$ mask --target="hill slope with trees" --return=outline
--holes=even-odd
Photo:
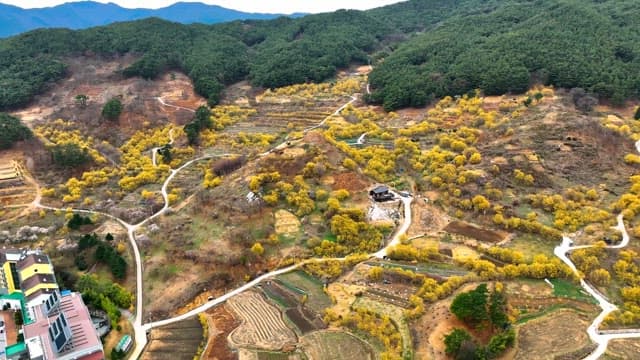
[[[481,2],[474,13],[455,14],[435,28],[421,34],[404,43],[371,74],[370,81],[375,90],[371,100],[383,104],[388,109],[423,105],[435,97],[465,93],[479,87],[489,95],[524,91],[533,81],[567,88],[580,87],[587,89],[602,98],[608,98],[620,104],[625,98],[637,96],[640,88],[640,49],[638,38],[640,34],[634,20],[640,15],[640,5],[633,1],[546,1],[497,1]]]
[[[138,61],[122,71],[122,75],[153,78],[170,69],[181,70],[193,79],[196,91],[215,105],[225,85],[248,78],[254,85],[269,88],[331,78],[338,69],[353,63],[367,63],[373,59],[377,65],[370,78],[373,92],[368,101],[382,104],[389,110],[409,106],[422,106],[435,97],[465,93],[479,87],[489,94],[524,91],[533,81],[567,88],[582,87],[602,98],[609,98],[617,102],[637,96],[640,85],[640,30],[632,25],[640,13],[640,4],[634,1],[522,0],[412,0],[369,11],[346,11],[306,16],[298,19],[250,20],[211,25],[183,25],[154,18],[77,31],[65,30],[38,30],[0,41],[0,110],[21,107],[47,88],[47,84],[67,76],[64,58],[88,54],[109,57],[130,53],[139,55]]]

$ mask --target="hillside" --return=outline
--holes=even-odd
[[[580,87],[588,89],[601,98],[610,99],[619,104],[629,97],[637,97],[640,86],[640,58],[639,33],[635,21],[640,14],[640,5],[634,1],[601,1],[591,2],[567,0],[533,1],[500,1],[480,2],[473,12],[461,11],[403,44],[382,63],[371,76],[371,84],[375,90],[371,100],[383,104],[388,109],[423,105],[435,98],[447,95],[461,94],[480,87],[489,95],[524,91],[532,83],[550,84],[567,88]]]
[[[44,249],[51,257],[63,288],[80,290],[93,308],[106,310],[114,326],[104,340],[105,358],[118,358],[113,346],[126,334],[135,336],[129,358],[280,359],[528,359],[636,358],[640,344],[640,118],[637,96],[637,30],[630,25],[639,6],[630,1],[423,0],[406,2],[370,11],[341,11],[296,19],[246,20],[214,25],[184,25],[155,18],[81,30],[38,30],[0,41],[0,108],[11,110],[0,114],[0,168],[0,239],[6,247]],[[136,299],[121,313],[118,298]]]
[[[25,9],[18,7],[4,4],[0,4],[0,38],[14,35],[39,28],[58,28],[81,29],[109,24],[117,22],[137,20],[152,17],[156,17],[170,21],[187,24],[196,23],[211,24],[242,19],[272,19],[283,15],[277,14],[247,13],[213,5],[209,5],[197,2],[181,2],[159,9],[150,9],[140,8],[130,9],[121,7],[113,3],[106,4],[90,1],[67,3],[52,7]],[[299,13],[292,16],[300,16]]]
[[[342,10],[332,13],[306,16],[298,19],[282,18],[266,21],[248,20],[212,25],[183,25],[154,18],[77,31],[63,30],[38,30],[0,41],[0,110],[23,106],[52,82],[67,76],[65,58],[86,54],[105,57],[128,53],[138,56],[138,61],[121,71],[122,75],[154,78],[168,69],[182,70],[193,80],[197,92],[215,105],[224,86],[247,78],[254,86],[271,88],[298,83],[323,81],[335,76],[336,70],[352,63],[365,64],[372,60],[377,66],[371,77],[373,94],[366,99],[370,102],[383,104],[387,110],[411,106],[421,106],[438,97],[465,93],[480,87],[487,94],[524,91],[533,82],[569,88],[582,87],[604,99],[610,99],[619,105],[627,98],[637,96],[640,83],[639,33],[634,21],[640,11],[640,5],[633,1],[582,2],[575,0],[546,0],[533,2],[517,0],[488,1],[462,0],[452,2],[439,0],[414,0],[364,12]]]

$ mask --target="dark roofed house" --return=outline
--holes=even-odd
[[[384,186],[379,186],[369,191],[369,195],[376,201],[381,202],[391,200],[394,198],[394,195],[390,192],[388,187]]]
[[[30,254],[28,255],[17,262],[17,268],[19,271],[27,268],[32,265],[37,264],[51,264],[49,257],[47,255],[39,254]]]
[[[50,274],[39,274],[32,276],[21,282],[21,287],[26,297],[32,293],[41,288],[58,288],[55,276]]]

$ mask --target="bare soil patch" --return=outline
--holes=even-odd
[[[501,241],[505,239],[509,234],[505,232],[500,231],[496,231],[478,227],[472,224],[467,223],[459,221],[452,221],[443,229],[450,233],[460,235],[479,240],[485,242],[492,243],[496,243]]]
[[[231,312],[224,305],[213,308],[205,313],[209,320],[209,340],[206,351],[201,358],[209,360],[233,360],[237,359],[237,354],[235,354],[229,345],[227,339],[229,335],[234,329],[240,325],[240,321],[235,318]]]
[[[50,91],[35,98],[31,105],[14,113],[31,126],[38,122],[53,120],[60,118],[87,125],[85,130],[93,137],[118,145],[125,140],[124,133],[129,134],[153,124],[169,122],[184,124],[194,116],[192,112],[162,105],[156,98],[161,96],[167,103],[193,109],[207,102],[202,98],[194,93],[192,81],[184,74],[177,72],[171,72],[152,80],[146,80],[139,78],[125,78],[117,73],[135,61],[137,57],[130,55],[106,59],[96,56],[81,56],[65,59],[70,76],[55,83]],[[108,100],[115,97],[120,98],[124,106],[117,127],[112,123],[101,120],[101,108]],[[87,106],[79,106],[74,98],[79,94],[88,95]]]
[[[421,198],[417,198],[412,204],[412,222],[407,234],[410,238],[415,236],[424,235],[434,235],[441,231],[447,224],[449,220],[449,216],[441,210],[436,207],[429,204]]]
[[[333,190],[344,189],[348,190],[350,192],[360,192],[365,190],[370,184],[362,179],[358,173],[352,172],[345,172],[333,175],[333,182],[331,186]]]

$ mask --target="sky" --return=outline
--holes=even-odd
[[[180,0],[181,1],[202,2],[207,4],[216,5],[247,12],[276,13],[290,14],[296,12],[315,13],[332,11],[344,8],[363,10],[400,2],[399,0],[352,0],[348,1],[340,0]],[[127,8],[159,8],[171,5],[179,0],[146,0],[142,1],[130,0],[97,0],[103,3],[112,2]],[[53,6],[67,2],[72,2],[69,0],[0,0],[0,3],[10,4],[24,8],[36,8]]]

